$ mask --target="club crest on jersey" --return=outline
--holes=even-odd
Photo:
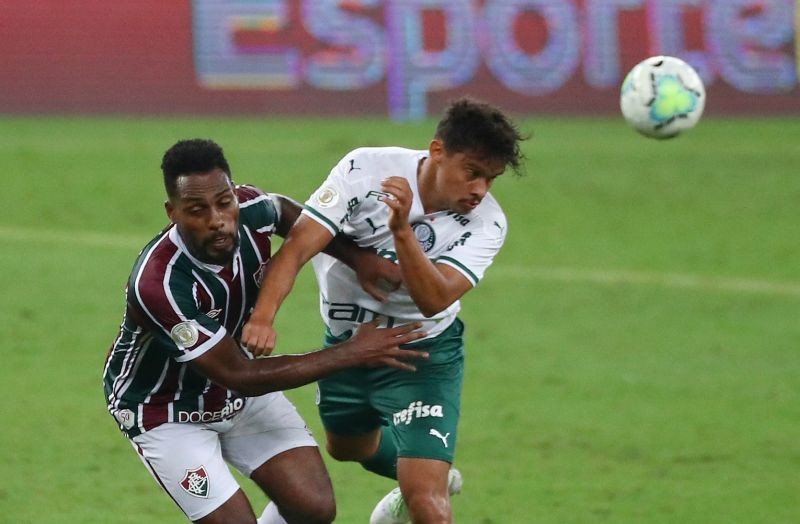
[[[202,465],[192,470],[187,470],[185,476],[180,482],[180,486],[188,493],[193,496],[201,498],[207,498],[209,491],[209,481],[207,473]]]
[[[253,275],[256,286],[260,288],[266,268],[267,262],[262,262],[259,267]]]
[[[436,236],[432,226],[424,222],[420,222],[412,225],[412,229],[418,242],[424,251],[427,252],[431,250],[435,244]]]
[[[170,332],[171,339],[178,345],[184,348],[189,348],[195,345],[199,338],[199,332],[195,320],[189,320],[175,325]]]
[[[316,200],[319,206],[323,208],[327,208],[332,206],[337,203],[339,198],[339,194],[336,189],[330,186],[323,186],[319,191],[316,196]]]

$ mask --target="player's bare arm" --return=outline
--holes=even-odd
[[[342,369],[357,366],[371,367],[388,366],[408,371],[415,371],[415,366],[407,361],[428,357],[427,352],[399,349],[400,345],[412,342],[425,336],[424,332],[414,331],[420,327],[419,323],[390,328],[378,329],[376,321],[362,325],[355,335],[346,342],[324,349],[303,354],[279,355],[261,359],[249,359],[241,352],[233,338],[226,336],[210,350],[190,362],[192,367],[215,383],[248,396],[258,396],[269,392],[291,389],[310,383]]]
[[[456,270],[446,264],[434,264],[427,257],[421,248],[408,221],[413,197],[410,187],[406,179],[399,177],[391,177],[382,182],[382,190],[392,196],[382,200],[390,209],[390,216],[388,226],[393,235],[401,274],[409,294],[424,316],[430,317],[442,311],[466,293],[472,286],[469,280]]]
[[[401,283],[401,278],[399,270],[395,264],[382,257],[378,256],[374,250],[360,247],[343,233],[338,233],[322,251],[323,252],[338,259],[354,270],[363,289],[375,299],[385,303],[387,299],[387,290],[396,289]],[[275,232],[283,238],[287,237],[291,228],[301,215],[302,205],[287,196],[275,194],[281,208],[280,219]],[[386,288],[381,288],[381,284],[387,284]]]
[[[256,356],[268,354],[275,348],[276,334],[272,326],[278,310],[293,286],[297,275],[304,264],[328,245],[333,237],[328,230],[311,219],[301,215],[289,232],[283,244],[267,266],[263,279],[255,307],[247,323],[243,328],[241,342],[248,350]]]

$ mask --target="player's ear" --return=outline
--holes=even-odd
[[[437,139],[433,139],[429,145],[429,150],[430,158],[435,161],[439,160],[445,153],[444,145],[441,140]]]
[[[174,206],[169,199],[164,201],[164,205],[166,213],[170,221],[174,223],[173,216],[173,215],[175,211],[175,207]]]

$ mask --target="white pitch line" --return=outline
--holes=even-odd
[[[87,231],[71,230],[55,230],[13,227],[0,225],[0,237],[1,241],[30,243],[77,245],[85,247],[96,247],[117,249],[136,250],[142,248],[148,239],[146,236],[118,235]]]
[[[604,284],[644,285],[675,288],[695,289],[720,292],[746,293],[800,297],[800,283],[787,281],[776,281],[694,275],[688,274],[644,272],[621,270],[589,269],[562,267],[520,266],[498,266],[493,273],[491,268],[488,272],[499,278],[531,279],[568,282],[568,283],[581,282]]]
[[[800,297],[800,283],[788,281],[777,281],[694,275],[688,274],[578,268],[508,265],[498,265],[489,270],[490,280],[503,279],[558,281],[568,283],[582,283],[640,285],[724,292]],[[87,231],[71,230],[51,230],[5,226],[0,225],[0,241],[9,242],[59,244],[138,251],[149,238],[145,236],[119,235]]]

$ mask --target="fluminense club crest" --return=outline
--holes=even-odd
[[[180,483],[181,487],[189,494],[200,498],[207,498],[209,493],[209,481],[207,473],[202,465],[192,470],[187,470],[183,479]]]

